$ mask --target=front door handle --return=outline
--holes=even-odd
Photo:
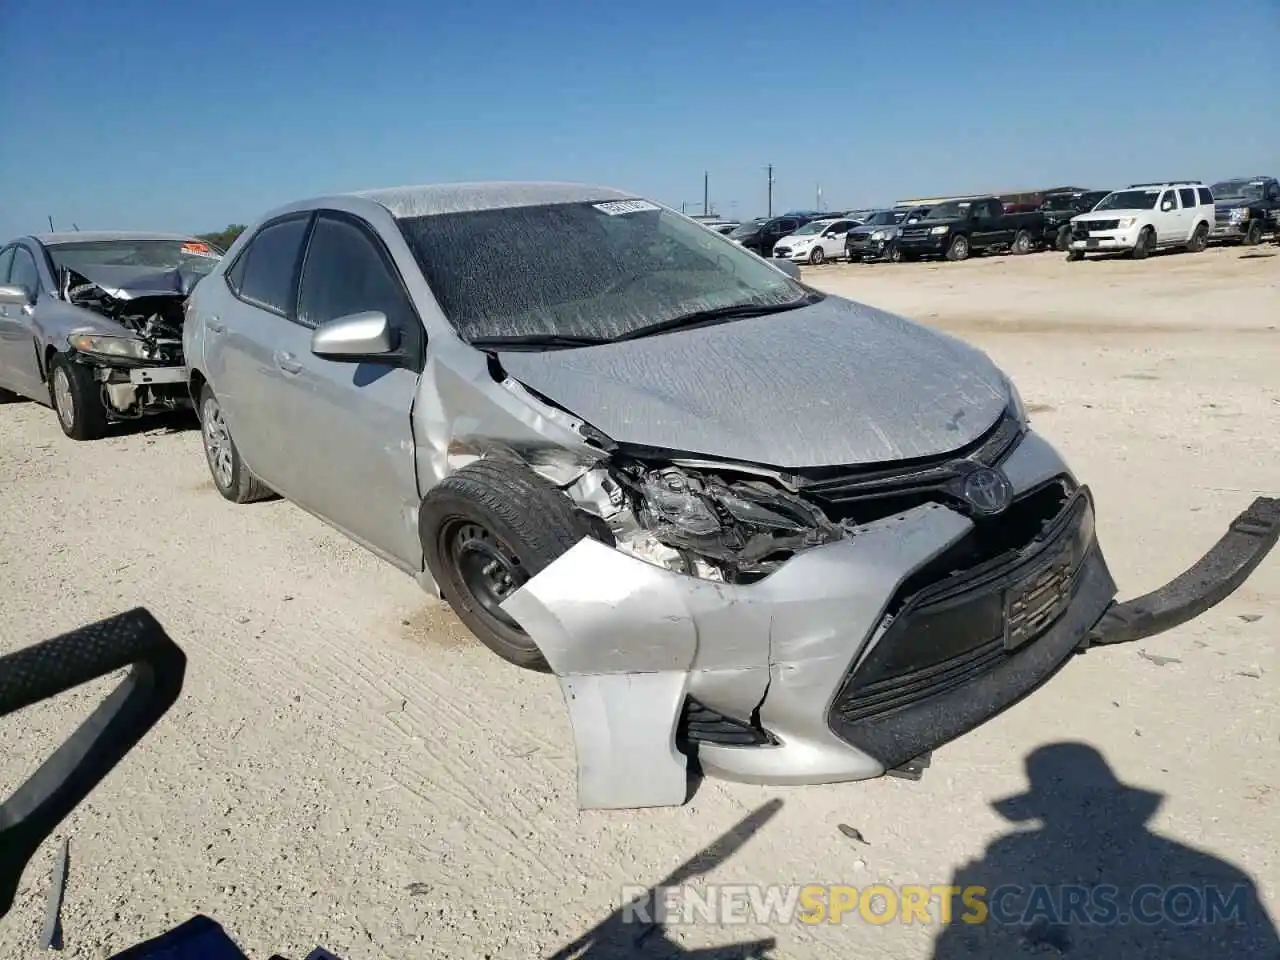
[[[225,324],[220,321],[216,316],[210,316],[205,322],[207,328],[213,333],[218,334],[225,332],[226,328]]]
[[[278,351],[274,353],[274,360],[278,368],[287,374],[293,375],[302,371],[302,365],[293,354],[283,351]]]

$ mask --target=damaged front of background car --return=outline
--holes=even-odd
[[[13,245],[13,258],[28,267],[18,283],[16,266],[1,295],[10,324],[20,325],[14,340],[25,345],[0,359],[0,385],[54,407],[64,433],[76,440],[97,439],[115,422],[190,407],[181,342],[185,300],[222,253],[204,241],[168,234],[86,233],[31,236]]]

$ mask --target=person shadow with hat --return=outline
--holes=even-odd
[[[958,868],[952,881],[951,908],[934,943],[933,960],[1002,960],[1032,956],[1116,960],[1279,960],[1280,938],[1251,878],[1243,870],[1215,856],[1152,832],[1147,826],[1164,795],[1122,784],[1098,750],[1084,743],[1064,742],[1038,747],[1024,761],[1030,786],[1026,793],[996,801],[991,805],[1002,817],[1015,824],[1039,823],[1034,829],[1012,832],[991,842],[981,859]]]

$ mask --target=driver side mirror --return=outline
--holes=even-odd
[[[1161,210],[1164,212],[1170,211],[1174,209],[1174,203],[1169,200],[1164,200],[1161,205]]]
[[[311,340],[311,352],[319,357],[337,361],[358,362],[386,360],[399,346],[397,332],[382,311],[366,311],[336,318],[320,325],[314,330]]]
[[[0,304],[21,306],[28,307],[34,305],[36,298],[32,292],[22,285],[6,284],[0,286]]]

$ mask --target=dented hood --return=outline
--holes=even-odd
[[[792,468],[866,464],[946,454],[979,439],[1011,402],[1004,377],[984,353],[956,339],[894,315],[830,295],[820,303],[782,313],[599,346],[541,352],[502,352],[499,360],[510,375],[622,443],[673,450],[692,455]]]
[[[203,274],[196,271],[180,268],[166,270],[145,266],[83,265],[75,267],[75,272],[99,287],[110,296],[118,300],[136,299],[146,297],[165,296],[186,297]]]

